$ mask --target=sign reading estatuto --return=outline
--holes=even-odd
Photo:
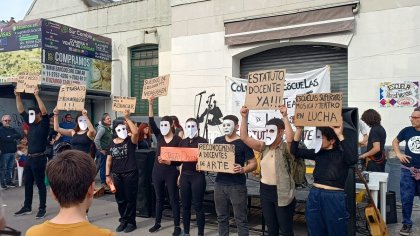
[[[342,93],[319,93],[317,94],[305,94],[296,96],[296,107],[295,111],[294,122],[295,126],[315,126],[319,127],[324,126],[342,126]]]
[[[198,146],[199,153],[198,154],[198,160],[197,169],[201,171],[221,172],[230,173],[234,173],[235,155],[235,146],[228,144],[211,144],[199,143]]]
[[[276,70],[258,71],[249,73],[248,77],[247,92],[246,90],[245,104],[249,109],[258,110],[264,109],[269,110],[278,108],[283,102],[284,83],[285,79],[286,70],[282,69],[280,70]]]

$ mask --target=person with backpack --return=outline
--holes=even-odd
[[[265,141],[260,141],[248,136],[248,119],[249,109],[245,107],[240,110],[242,118],[240,133],[241,140],[249,147],[257,151],[262,153],[260,165],[261,169],[260,195],[263,214],[265,220],[268,228],[268,236],[278,236],[280,231],[281,235],[288,236],[293,236],[293,216],[296,203],[295,196],[295,183],[291,171],[291,166],[288,162],[293,158],[290,153],[290,146],[293,139],[293,132],[287,114],[287,109],[283,104],[279,110],[284,119],[274,118],[266,122],[266,134]],[[286,142],[283,141],[283,134],[286,134]]]
[[[315,166],[313,174],[314,180],[313,186],[310,190],[306,204],[305,215],[309,235],[314,236],[347,236],[347,226],[349,215],[347,208],[347,197],[344,190],[349,168],[358,162],[358,157],[350,142],[345,141],[342,125],[336,127],[319,127],[316,130],[321,132],[322,142],[319,148],[313,149],[307,149],[299,148],[299,141],[301,140],[303,127],[297,127],[291,147],[291,153],[297,158],[311,159],[315,161]]]

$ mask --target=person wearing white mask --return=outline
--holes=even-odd
[[[206,187],[206,182],[204,172],[198,171],[196,170],[197,162],[183,162],[179,182],[182,206],[182,215],[184,231],[184,236],[188,236],[190,231],[191,209],[191,205],[193,205],[196,216],[198,231],[198,236],[204,236],[205,216],[203,209],[203,200]],[[193,118],[189,118],[186,122],[185,127],[185,132],[186,138],[180,142],[179,147],[188,148],[198,148],[198,143],[208,143],[207,140],[198,135],[198,127],[197,120]]]
[[[95,129],[90,121],[86,110],[82,110],[82,115],[78,115],[76,118],[76,126],[72,129],[65,129],[60,127],[58,121],[59,111],[56,107],[53,112],[54,114],[54,130],[60,134],[66,136],[72,137],[70,141],[71,147],[72,149],[82,151],[89,154],[90,152],[91,146],[95,137],[96,133]]]
[[[36,88],[34,94],[38,107],[28,109],[28,113],[25,112],[20,93],[15,91],[17,109],[25,122],[29,124],[28,141],[28,156],[24,167],[25,185],[25,201],[23,207],[18,211],[13,214],[16,216],[31,214],[32,210],[33,189],[34,181],[38,187],[39,199],[39,209],[35,219],[40,219],[46,217],[46,196],[45,173],[47,158],[44,153],[47,145],[47,138],[49,131],[49,119],[46,108],[40,97],[38,88]]]
[[[153,132],[156,137],[157,143],[156,155],[152,175],[152,182],[154,187],[156,198],[156,211],[155,213],[156,217],[154,226],[148,230],[152,233],[158,231],[161,227],[161,222],[165,196],[165,185],[166,185],[172,210],[174,222],[174,227],[173,236],[178,236],[181,234],[180,219],[179,190],[177,184],[177,180],[179,173],[177,167],[182,163],[163,160],[160,158],[161,147],[178,147],[182,139],[177,135],[174,134],[171,128],[173,121],[170,116],[166,116],[162,117],[159,128],[155,122],[153,115],[153,103],[154,97],[149,98],[149,123]]]
[[[119,225],[116,229],[116,232],[131,232],[137,228],[135,219],[136,215],[136,203],[138,187],[138,172],[135,155],[138,141],[138,130],[133,121],[131,120],[129,111],[125,111],[124,114],[125,121],[121,120],[114,121],[113,133],[116,137],[111,144],[107,157],[106,166],[106,182],[109,186],[114,185],[116,190],[115,197],[118,207],[119,215],[120,213]]]
[[[249,109],[244,106],[241,110],[242,120],[240,134],[242,140],[247,146],[259,152],[262,152],[261,164],[261,172],[260,193],[262,212],[268,228],[268,236],[278,236],[280,231],[281,235],[290,236],[294,235],[293,230],[293,218],[296,202],[294,194],[295,184],[290,173],[290,169],[287,169],[288,163],[286,159],[291,157],[290,150],[290,146],[293,139],[293,131],[289,122],[287,114],[287,109],[283,104],[279,109],[283,119],[275,118],[269,120],[266,124],[265,140],[262,141],[251,138],[248,134],[248,119]],[[286,134],[286,143],[283,139],[284,134]]]
[[[253,150],[250,148],[242,141],[237,133],[239,126],[237,117],[233,115],[228,115],[223,118],[223,128],[224,136],[218,137],[214,140],[214,144],[230,144],[235,146],[235,159],[234,174],[218,172],[215,180],[214,199],[217,216],[219,232],[220,236],[229,236],[229,221],[230,211],[229,203],[230,201],[233,208],[235,221],[238,231],[238,236],[248,236],[249,232],[247,216],[247,195],[246,178],[245,173],[254,171],[257,167],[257,162],[254,156]],[[247,162],[246,166],[243,165]]]

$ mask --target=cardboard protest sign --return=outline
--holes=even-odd
[[[114,96],[113,99],[112,111],[124,112],[126,110],[130,110],[130,113],[134,113],[135,112],[136,102],[136,97],[130,97]]]
[[[167,75],[161,76],[149,79],[144,80],[142,99],[147,99],[151,97],[155,97],[166,96],[168,92],[168,89],[170,76],[169,74]]]
[[[198,158],[198,148],[191,148],[171,147],[161,147],[161,155],[160,155],[163,160],[175,161],[184,162],[197,162]]]
[[[277,70],[273,70],[259,71],[249,73],[248,77],[247,92],[246,90],[245,104],[249,109],[256,110],[263,110],[277,109],[283,102],[284,85],[285,79],[286,70],[282,69]]]
[[[197,169],[202,171],[221,172],[230,173],[234,173],[233,168],[234,170],[235,158],[235,146],[228,144],[213,144],[199,143],[198,146],[198,160]]]
[[[84,110],[85,101],[86,93],[86,86],[84,85],[70,84],[66,85],[62,85],[60,88],[57,104],[57,108],[60,110],[64,110],[68,111],[69,110],[80,111]]]
[[[36,74],[22,73],[17,77],[17,81],[16,92],[34,93],[35,89],[38,87],[38,83],[40,78],[40,75]]]
[[[342,124],[342,93],[320,93],[316,94],[305,94],[296,96],[296,107],[295,111],[294,122],[295,126],[341,126]]]

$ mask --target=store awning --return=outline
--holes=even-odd
[[[355,24],[355,18],[352,10],[353,6],[351,5],[337,7],[303,12],[291,14],[283,15],[225,23],[225,43],[228,45],[236,45],[257,42],[272,40],[285,39],[320,34],[332,33],[336,32],[349,31],[353,29]]]

